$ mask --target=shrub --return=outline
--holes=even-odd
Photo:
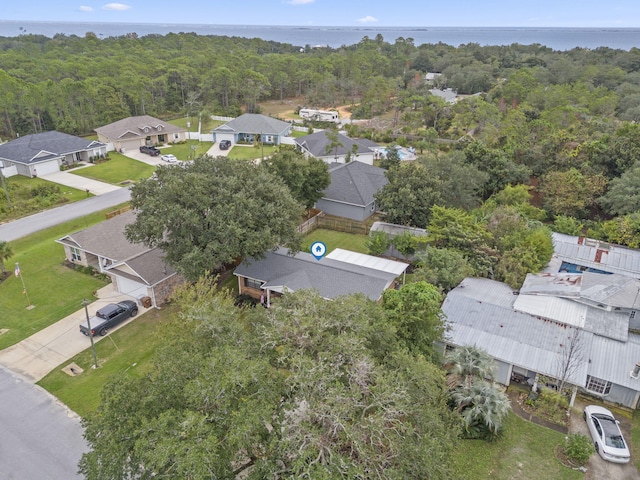
[[[594,452],[594,448],[590,438],[581,434],[570,434],[567,438],[565,449],[565,454],[567,457],[581,465],[585,464]]]
[[[49,184],[44,184],[38,185],[32,188],[30,192],[31,196],[35,198],[38,197],[50,197],[59,195],[61,191],[58,185],[47,183]]]
[[[378,256],[384,254],[387,250],[390,244],[390,241],[386,233],[379,231],[373,231],[369,233],[369,238],[366,243],[367,248],[370,255]]]

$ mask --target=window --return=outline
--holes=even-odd
[[[609,395],[611,388],[612,383],[595,377],[588,376],[587,381],[586,389],[591,392],[601,395]]]
[[[75,262],[78,261],[78,262],[81,261],[81,257],[80,250],[74,247],[70,247],[71,256],[71,260]]]
[[[179,135],[178,133],[174,133],[174,139],[179,139]]]
[[[274,136],[272,135],[265,135],[264,139],[265,143],[274,143]]]
[[[244,277],[244,283],[245,287],[257,289],[260,289],[263,283],[261,281],[248,278]]]

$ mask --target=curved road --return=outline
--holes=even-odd
[[[82,454],[88,450],[88,446],[83,438],[83,430],[78,416],[62,405],[51,395],[43,389],[2,368],[0,368],[0,452],[0,479],[26,479],[53,480],[82,478],[77,472],[77,466]]]
[[[0,241],[12,241],[36,232],[59,224],[77,218],[129,201],[131,196],[129,188],[120,188],[120,189],[73,203],[64,205],[0,225]]]
[[[77,472],[77,466],[82,454],[89,449],[83,437],[83,429],[78,416],[63,405],[42,388],[33,384],[26,379],[0,366],[0,479],[17,480],[27,479],[52,480],[82,478]],[[129,188],[121,188],[114,191],[42,212],[0,225],[0,241],[12,241],[58,224],[129,201],[131,196]]]

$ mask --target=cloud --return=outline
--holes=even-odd
[[[372,16],[368,15],[364,17],[357,20],[357,22],[362,23],[373,23],[378,22],[378,19]]]
[[[109,3],[104,5],[103,5],[102,9],[104,10],[125,11],[133,7],[130,6],[125,4],[117,3]]]
[[[83,12],[92,12],[94,10],[93,8],[89,6],[81,5],[79,8],[80,11]]]
[[[314,3],[315,0],[289,0],[285,3],[287,3],[291,5],[304,5]]]

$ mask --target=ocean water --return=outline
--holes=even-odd
[[[25,34],[38,34],[52,37],[57,34],[84,36],[89,31],[101,38],[135,33],[139,36],[186,32],[192,32],[202,35],[234,36],[261,39],[291,44],[295,46],[324,46],[337,47],[356,44],[366,36],[372,39],[381,34],[386,42],[394,43],[400,37],[413,39],[415,45],[440,42],[455,46],[470,43],[477,43],[481,45],[540,44],[556,50],[569,50],[577,47],[594,49],[600,47],[627,50],[640,46],[640,28],[617,29],[613,28],[553,28],[495,27],[338,27],[255,26],[197,24],[103,23],[55,22],[0,21],[0,36],[13,37]]]

